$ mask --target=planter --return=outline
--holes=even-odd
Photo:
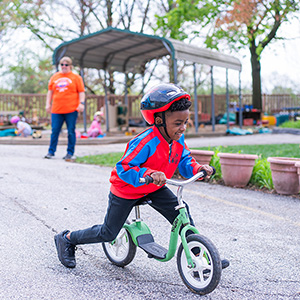
[[[299,193],[299,180],[297,172],[297,168],[294,163],[300,162],[300,158],[276,157],[270,157],[267,159],[270,163],[271,170],[272,172],[272,176],[274,187],[277,193],[282,194],[290,195]]]
[[[218,153],[220,160],[222,176],[226,185],[234,187],[245,187],[248,183],[251,177],[255,160],[259,157],[256,155],[245,154],[227,153]]]
[[[206,164],[208,165],[210,163],[211,159],[214,154],[214,151],[200,150],[191,150],[191,155],[198,163],[202,165]]]

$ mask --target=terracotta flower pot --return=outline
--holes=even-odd
[[[272,172],[272,176],[274,187],[277,193],[282,194],[290,195],[299,193],[299,180],[295,163],[300,162],[300,158],[276,157],[270,157],[267,159],[270,163],[271,170]]]
[[[248,183],[251,177],[255,160],[259,157],[256,155],[245,154],[227,153],[218,153],[220,160],[222,176],[226,185],[236,187],[245,187]]]
[[[207,164],[209,164],[213,155],[214,155],[214,151],[200,150],[191,150],[191,155],[198,163],[202,165]]]

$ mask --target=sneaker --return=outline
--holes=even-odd
[[[223,269],[227,268],[230,264],[229,260],[225,259],[223,259],[222,261],[221,259],[222,269]]]
[[[44,156],[44,158],[49,159],[53,158],[54,156],[54,154],[50,153],[48,153],[48,154]]]
[[[66,154],[63,158],[64,160],[69,161],[75,160],[77,158],[75,156],[70,154]]]
[[[66,234],[70,231],[66,230],[56,235],[55,234],[54,238],[57,251],[60,262],[65,266],[69,268],[73,268],[76,266],[75,253],[76,248],[75,245],[71,244],[69,240],[66,238]]]

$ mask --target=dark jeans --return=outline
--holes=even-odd
[[[59,135],[64,122],[66,122],[68,133],[68,142],[67,153],[71,155],[73,155],[75,150],[76,139],[76,135],[75,130],[78,113],[79,112],[75,111],[74,112],[65,114],[56,114],[52,113],[51,115],[52,131],[50,144],[48,152],[52,154],[54,154],[56,151]]]
[[[84,244],[106,242],[114,240],[118,234],[135,204],[142,199],[126,199],[118,197],[111,193],[109,195],[109,202],[107,211],[103,225],[94,225],[94,226],[83,230],[73,231],[70,238],[71,243],[75,245],[80,244]],[[177,197],[165,186],[157,191],[149,194],[147,196],[152,202],[151,206],[161,214],[171,223],[172,223],[179,213],[175,208],[178,204]],[[188,206],[186,204],[191,224],[195,225],[190,215]]]

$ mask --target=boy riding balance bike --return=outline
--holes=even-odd
[[[199,232],[194,226],[194,222],[190,214],[188,204],[177,197],[165,184],[173,175],[177,168],[183,177],[190,178],[199,173],[199,177],[213,175],[213,168],[207,165],[199,165],[191,156],[190,151],[184,141],[184,133],[189,119],[190,95],[175,84],[161,84],[152,88],[141,100],[141,111],[144,118],[151,126],[135,137],[127,145],[124,155],[112,171],[110,179],[111,184],[107,211],[103,224],[90,227],[86,229],[74,231],[66,230],[54,236],[59,260],[65,267],[72,268],[76,267],[75,252],[75,246],[81,244],[104,243],[104,249],[109,248],[109,242],[113,246],[118,241],[117,237],[123,227],[130,233],[130,228],[126,226],[126,221],[132,209],[141,203],[145,201],[167,219],[176,229],[176,235],[180,234],[183,245],[180,253],[186,253],[182,258],[182,265],[186,265],[192,275],[183,272],[184,277],[191,278],[191,283],[183,281],[192,291],[201,294],[205,294],[212,291],[217,285],[220,277],[221,269],[229,266],[229,260],[219,260],[218,253],[214,256],[215,249],[206,248],[203,240],[198,241]],[[197,281],[201,281],[207,272],[214,282],[198,286]],[[201,272],[196,268],[197,261],[191,257],[199,257],[206,266]],[[150,239],[139,243],[136,239],[139,235],[138,233],[134,238],[136,245],[146,247],[147,241],[154,242]],[[164,252],[165,258],[154,257],[163,261],[173,256]],[[196,235],[197,246],[193,247],[190,241],[194,241]],[[182,221],[180,228],[174,224]],[[218,279],[212,276],[217,273]],[[192,282],[195,281],[195,289]],[[109,258],[110,253],[106,252]]]

